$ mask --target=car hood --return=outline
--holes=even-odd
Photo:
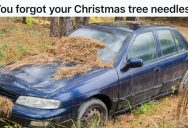
[[[3,72],[4,67],[2,68],[0,68],[0,88],[3,90],[7,90],[11,92],[15,93],[19,95],[27,95],[41,97],[46,97],[50,94],[63,87],[77,81],[78,80],[82,79],[88,76],[90,76],[94,73],[104,70],[106,68],[96,68],[89,71],[85,74],[82,75],[78,74],[73,77],[69,78],[64,78],[60,80],[55,80],[53,79],[56,73],[57,69],[61,66],[62,66],[62,62],[56,62],[55,64],[45,65],[26,65],[14,70],[8,71]],[[73,66],[76,64],[66,64],[66,66]]]

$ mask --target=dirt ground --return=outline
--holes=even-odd
[[[186,128],[188,125],[188,116],[187,112],[188,112],[187,110],[186,113],[183,117],[182,114],[179,115],[180,117],[178,122],[176,116],[177,111],[177,107],[180,97],[177,95],[169,95],[165,97],[158,100],[155,100],[141,106],[142,107],[136,108],[137,109],[132,108],[132,112],[130,111],[124,113],[126,114],[122,114],[118,116],[115,116],[115,118],[108,122],[107,126],[104,128]]]
[[[176,27],[183,35],[188,41],[188,28],[182,27]]]

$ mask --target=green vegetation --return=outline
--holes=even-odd
[[[32,25],[33,23],[32,17],[26,17],[26,24],[28,25]]]

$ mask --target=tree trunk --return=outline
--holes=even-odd
[[[76,17],[75,19],[75,23],[76,23],[74,28],[76,29],[77,28],[82,26],[84,21],[84,17]]]
[[[76,17],[75,20],[76,23],[74,28],[77,28],[83,26],[81,25],[85,25],[89,24],[90,17]]]
[[[53,37],[57,37],[58,35],[58,17],[51,17],[50,30],[50,36]]]
[[[136,16],[135,21],[139,22],[139,17],[137,17]]]
[[[131,21],[135,21],[139,22],[139,17],[126,17],[126,20]]]
[[[60,17],[60,21],[59,26],[60,32],[59,37],[62,38],[60,37],[65,36],[72,32],[74,27],[74,17]]]
[[[84,17],[84,20],[83,25],[85,25],[89,24],[90,17]]]
[[[124,21],[124,17],[115,17],[115,21]]]
[[[23,19],[22,23],[26,24],[26,17],[23,17]]]

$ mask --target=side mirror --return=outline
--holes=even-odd
[[[138,67],[142,67],[143,66],[143,62],[142,59],[136,58],[130,58],[127,62],[127,64],[120,70],[123,70],[121,71],[126,70],[130,68]]]

